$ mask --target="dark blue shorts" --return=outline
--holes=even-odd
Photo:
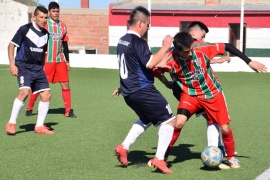
[[[16,65],[18,68],[18,73],[17,80],[18,78],[19,89],[26,88],[31,88],[32,92],[34,93],[41,92],[45,90],[50,90],[48,81],[42,66],[40,65],[29,64],[23,63],[19,62],[21,63],[16,63]]]
[[[178,101],[180,100],[180,95],[181,97],[182,90],[179,85],[178,85],[176,81],[173,82],[173,86],[172,88],[173,94]],[[198,117],[204,114],[205,114],[205,113],[204,109],[199,109],[196,113],[196,117]]]
[[[153,125],[157,126],[161,124],[166,121],[172,120],[175,116],[174,116],[168,103],[166,100],[154,86],[151,86],[144,88],[128,96],[123,97],[125,100],[127,105],[133,109],[143,123],[146,124],[152,123]]]

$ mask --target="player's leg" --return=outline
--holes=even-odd
[[[204,107],[206,111],[209,123],[211,124],[214,122],[218,123],[219,127],[220,125],[222,135],[223,143],[225,147],[227,155],[227,160],[232,161],[230,166],[232,167],[230,168],[239,168],[240,164],[238,160],[234,157],[235,148],[235,144],[233,135],[232,131],[229,126],[230,120],[228,111],[224,95],[221,91],[219,94],[218,94],[213,98],[203,102],[201,103],[204,103]]]
[[[197,105],[198,101],[194,98],[191,98],[190,96],[183,94],[182,95],[178,106],[177,119],[176,126],[174,127],[174,131],[171,142],[170,143],[166,152],[166,158],[168,157],[175,143],[180,135],[182,129],[188,119],[200,108],[198,104]],[[193,106],[188,105],[190,104],[193,104]],[[185,102],[190,102],[188,103],[183,103]]]
[[[37,120],[35,128],[35,132],[39,134],[54,134],[54,132],[49,130],[44,124],[45,119],[47,115],[49,108],[50,101],[51,95],[49,85],[45,74],[44,71],[39,71],[37,74],[35,82],[32,88],[33,93],[39,93],[40,97],[40,101],[38,105],[38,111]]]
[[[115,148],[115,153],[117,154],[118,158],[119,161],[125,166],[127,166],[128,165],[127,154],[130,147],[137,139],[140,135],[144,133],[147,128],[152,124],[150,123],[148,124],[144,124],[139,118],[133,125],[130,130],[123,142]]]
[[[76,118],[78,117],[71,111],[71,92],[69,84],[69,79],[67,66],[66,62],[60,62],[62,63],[57,63],[56,68],[55,74],[54,77],[54,83],[57,82],[59,82],[61,86],[62,90],[62,97],[64,104],[65,110],[65,114],[63,114],[67,117]]]
[[[6,130],[7,134],[11,135],[15,135],[16,131],[15,131],[17,119],[20,112],[29,93],[32,80],[31,75],[31,73],[22,67],[18,67],[18,74],[17,78],[19,86],[19,93],[17,97],[15,99],[13,103],[13,105],[9,122],[6,125]]]
[[[140,135],[144,133],[147,128],[151,125],[151,123],[144,114],[144,111],[142,103],[143,103],[141,98],[137,98],[141,96],[141,92],[137,92],[133,94],[132,94],[127,97],[124,97],[125,99],[126,104],[138,115],[140,119],[135,122],[129,131],[129,132],[122,143],[117,146],[116,146],[114,150],[120,163],[124,165],[124,166],[128,166],[128,161],[127,154],[130,147],[140,136]]]
[[[32,90],[30,93],[28,105],[26,113],[26,116],[32,116],[32,113],[34,105],[39,94],[38,93],[34,94],[33,94]]]

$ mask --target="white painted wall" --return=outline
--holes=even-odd
[[[3,50],[7,49],[7,47],[9,43],[13,37],[20,26],[28,23],[28,7],[25,5],[9,0],[1,0],[0,3],[0,20],[1,24],[0,29],[0,38],[1,42],[0,45],[0,49]]]
[[[112,69],[118,69],[118,61],[116,55],[103,55],[83,54],[70,54],[70,63],[71,67],[88,68],[93,68]],[[240,59],[236,57],[232,57],[231,59],[232,59],[230,63],[217,64],[213,64],[211,65],[214,71],[219,72],[253,72],[253,70]],[[9,64],[7,52],[5,51],[0,51],[0,64]],[[270,72],[270,59],[268,58],[254,58],[256,57],[252,58],[251,59],[264,63],[267,67]]]

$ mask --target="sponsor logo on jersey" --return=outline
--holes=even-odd
[[[124,45],[125,46],[129,46],[130,42],[126,41],[124,41],[120,39],[118,43]]]
[[[43,49],[41,48],[30,47],[30,50],[34,52],[43,52]]]
[[[197,58],[195,61],[195,62],[197,66],[201,66],[202,63],[201,58]]]

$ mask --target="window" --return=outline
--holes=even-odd
[[[229,26],[229,43],[236,47],[237,49],[241,49],[240,46],[240,23],[230,23]],[[243,45],[242,49],[243,49],[242,51],[245,55],[246,43],[246,24],[244,24],[243,29]],[[232,54],[229,55],[232,56]]]

